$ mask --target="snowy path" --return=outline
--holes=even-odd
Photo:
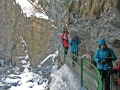
[[[66,59],[66,64],[68,64],[72,70],[76,75],[79,79],[80,77],[81,71],[78,67],[78,66],[75,65],[75,67],[72,67],[72,61],[67,58]],[[91,90],[96,90],[96,87],[94,83],[93,85],[93,83],[89,77],[88,76],[87,77],[85,73],[83,76],[83,78],[88,85],[90,86]],[[87,68],[85,68],[86,71],[90,73],[90,74],[96,78],[97,78],[97,77],[94,71]],[[78,60],[77,63],[80,63]]]

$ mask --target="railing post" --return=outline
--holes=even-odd
[[[81,85],[83,88],[83,59],[81,57]]]

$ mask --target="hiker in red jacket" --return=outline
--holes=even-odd
[[[61,37],[63,46],[65,50],[64,51],[65,55],[67,55],[68,50],[69,46],[69,42],[68,35],[69,34],[66,26],[65,25],[63,29],[64,29],[62,36],[61,34]]]
[[[117,66],[114,67],[111,73],[111,76],[113,74],[117,74],[119,71],[119,75],[120,73],[120,61],[119,61]],[[118,85],[120,85],[120,76],[120,74],[118,79],[117,83],[118,81]]]

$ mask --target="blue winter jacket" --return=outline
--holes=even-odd
[[[97,68],[99,69],[108,70],[108,63],[107,63],[104,65],[98,62],[98,60],[105,60],[106,57],[112,57],[112,59],[114,62],[117,58],[112,49],[109,48],[107,49],[101,49],[100,46],[102,44],[106,45],[107,48],[107,46],[104,40],[99,40],[98,44],[99,48],[99,49],[96,50],[94,56],[94,60],[97,64]],[[109,51],[107,50],[109,49]],[[110,55],[109,56],[109,54],[110,54]]]
[[[70,47],[70,51],[73,52],[79,51],[78,50],[78,44],[82,43],[81,42],[78,38],[77,41],[75,41],[71,39],[69,43]]]

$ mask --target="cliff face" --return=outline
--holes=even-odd
[[[81,4],[80,11],[83,17],[85,17],[89,15],[96,17],[94,18],[96,19],[100,19],[100,14],[105,11],[105,12],[109,11],[112,7],[115,7],[120,8],[118,6],[119,4],[119,0],[80,0],[80,6]]]
[[[0,58],[2,58],[6,60],[8,60],[12,59],[16,64],[17,65],[19,65],[18,61],[21,59],[16,57],[22,56],[29,55],[29,59],[32,66],[35,66],[39,64],[41,60],[42,60],[48,55],[54,52],[55,51],[60,40],[59,34],[56,32],[61,32],[62,27],[66,24],[67,24],[70,30],[70,36],[73,37],[73,35],[78,35],[80,38],[82,42],[80,46],[79,45],[80,48],[79,55],[85,54],[86,52],[90,52],[94,53],[94,52],[97,47],[97,41],[103,37],[106,41],[109,47],[111,47],[115,52],[115,53],[119,59],[120,57],[120,5],[120,1],[118,0],[39,0],[39,4],[43,7],[47,14],[54,22],[49,21],[51,20],[46,20],[34,17],[28,18],[25,17],[21,11],[20,7],[17,5],[13,5],[12,1],[15,1],[13,0],[3,0],[0,4],[0,22],[1,20],[0,27]],[[57,28],[51,27],[53,23]],[[36,0],[30,0],[34,2]]]
[[[50,0],[44,1],[46,0],[40,0],[40,3],[41,1],[44,8],[44,9],[49,16],[50,17],[53,19],[57,27],[61,29],[64,25],[65,24],[67,24],[68,25],[70,29],[70,33],[71,37],[74,35],[78,35],[82,41],[81,45],[79,46],[80,48],[79,54],[81,55],[87,52],[89,52],[94,53],[94,52],[97,47],[97,41],[100,39],[104,38],[106,41],[109,47],[113,49],[118,58],[120,58],[120,54],[119,56],[120,50],[120,5],[120,1],[118,0]],[[54,18],[53,16],[54,14]]]
[[[58,38],[56,30],[52,26],[51,27],[52,23],[50,20],[46,20],[34,17],[28,18],[24,16],[21,12],[21,8],[17,5],[13,5],[13,1],[12,3],[11,0],[5,0],[0,3],[0,22],[1,20],[0,27],[0,57],[6,60],[10,60],[11,59],[18,65],[20,58],[18,58],[16,57],[29,55],[30,58],[29,59],[32,66],[35,66],[39,64],[41,60],[45,59],[45,57],[51,53],[54,53],[57,47],[57,44],[59,40],[55,40],[55,38]]]

